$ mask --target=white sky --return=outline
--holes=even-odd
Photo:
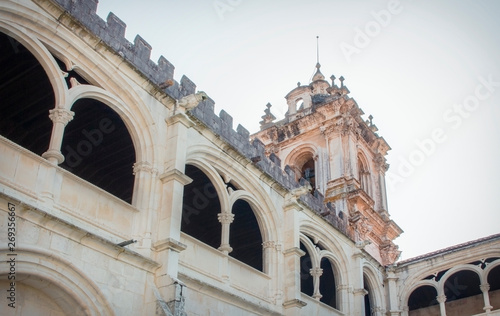
[[[290,0],[286,1],[242,0],[100,0],[98,14],[104,19],[111,10],[127,24],[127,37],[131,42],[138,33],[153,46],[152,60],[157,61],[162,54],[176,67],[174,78],[178,81],[184,73],[216,102],[216,113],[223,109],[234,117],[234,128],[240,123],[252,133],[257,131],[267,101],[272,104],[271,112],[281,120],[286,110],[285,96],[299,82],[309,84],[316,62],[316,36],[320,36],[320,61],[325,77],[343,75],[351,96],[365,112],[365,120],[370,113],[380,132],[392,148],[387,157],[390,164],[388,184],[389,211],[393,220],[405,231],[396,241],[405,259],[449,246],[500,232],[500,106],[500,2],[495,0],[457,1],[388,1]],[[426,153],[419,148],[418,142],[427,144]],[[434,134],[434,147],[427,142]],[[350,47],[350,51],[344,52],[342,47]],[[367,36],[363,42],[361,32]]]

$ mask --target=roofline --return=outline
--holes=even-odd
[[[408,264],[429,259],[437,256],[454,252],[459,250],[468,248],[472,247],[497,240],[500,240],[500,233],[498,233],[474,240],[452,246],[445,248],[432,252],[397,262],[396,265],[398,267]]]

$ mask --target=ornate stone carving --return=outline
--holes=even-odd
[[[234,214],[228,213],[218,213],[218,219],[221,224],[231,224],[234,220]]]
[[[72,120],[74,116],[74,112],[72,111],[67,110],[65,109],[57,108],[55,109],[49,110],[49,117],[53,122],[54,123],[61,123],[65,125]]]

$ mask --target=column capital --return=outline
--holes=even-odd
[[[314,277],[320,277],[323,273],[323,269],[318,267],[317,267],[310,269],[310,274]]]
[[[49,110],[49,117],[53,122],[54,123],[61,123],[65,125],[72,120],[74,116],[74,112],[66,109],[60,108],[54,108],[56,109]]]
[[[219,222],[222,224],[231,224],[234,220],[234,214],[230,213],[219,213],[217,214]]]
[[[446,295],[438,295],[436,298],[436,299],[438,302],[439,303],[445,303],[447,298]]]
[[[133,164],[133,173],[134,175],[140,172],[144,171],[153,174],[151,175],[156,175],[158,174],[158,170],[157,169],[152,167],[150,163],[146,161],[140,161],[142,162],[137,162]]]
[[[481,284],[480,287],[480,288],[482,292],[488,292],[490,289],[490,285],[487,283],[483,283],[485,284]]]

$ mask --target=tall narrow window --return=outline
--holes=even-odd
[[[214,186],[208,177],[197,167],[190,165],[186,165],[185,174],[194,181],[184,187],[182,216],[181,223],[181,231],[193,237],[214,248],[219,248],[221,241],[221,224],[218,220],[218,215],[221,211],[219,198]]]
[[[260,271],[263,271],[263,257],[262,238],[258,223],[250,204],[243,200],[237,200],[232,207],[232,212],[234,215],[234,220],[230,226],[230,236],[229,243],[232,248],[232,252],[228,254],[236,259],[237,259]]]

